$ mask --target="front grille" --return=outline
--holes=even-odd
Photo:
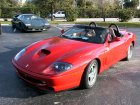
[[[33,78],[27,75],[20,72],[18,72],[20,76],[26,80],[27,80],[33,83],[40,84],[46,84],[44,83],[43,82],[43,81]]]

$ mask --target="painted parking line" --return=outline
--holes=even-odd
[[[0,24],[3,26],[13,26],[10,24]]]
[[[52,26],[60,30],[64,30],[63,29],[72,27],[76,24],[57,24],[59,25],[54,25]]]
[[[58,27],[64,27],[68,28],[74,26],[76,24],[58,24]]]
[[[60,30],[64,29],[58,26],[52,26]]]

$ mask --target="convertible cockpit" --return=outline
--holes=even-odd
[[[94,22],[92,22],[88,25],[76,25],[69,29],[61,35],[61,37],[70,39],[75,40],[82,41],[86,42],[93,43],[101,44],[105,42],[106,38],[106,37],[109,33],[110,37],[110,41],[111,40],[116,37],[120,37],[123,36],[119,33],[119,29],[117,25],[113,24],[112,24],[107,28],[105,28],[97,26],[98,25]]]

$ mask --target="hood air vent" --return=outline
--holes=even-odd
[[[49,50],[43,49],[41,50],[41,54],[49,55],[51,52]]]

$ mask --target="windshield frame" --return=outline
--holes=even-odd
[[[72,27],[67,30],[62,34],[59,36],[62,38],[64,38],[72,40],[80,41],[90,43],[101,44],[105,43],[106,39],[106,37],[108,33],[107,29],[103,27],[93,27],[85,25],[76,25]],[[93,30],[97,31],[98,30],[102,30],[103,33],[100,35],[99,36],[101,36],[102,34],[103,38],[102,42],[90,41],[89,41],[85,38],[81,39],[83,38],[80,39],[80,37],[78,38],[71,37],[73,38],[68,37],[65,35],[63,35],[72,29],[76,29],[77,28],[81,29],[79,28],[83,29],[87,30],[85,29],[89,30]],[[98,36],[98,33],[97,34],[96,36]]]

